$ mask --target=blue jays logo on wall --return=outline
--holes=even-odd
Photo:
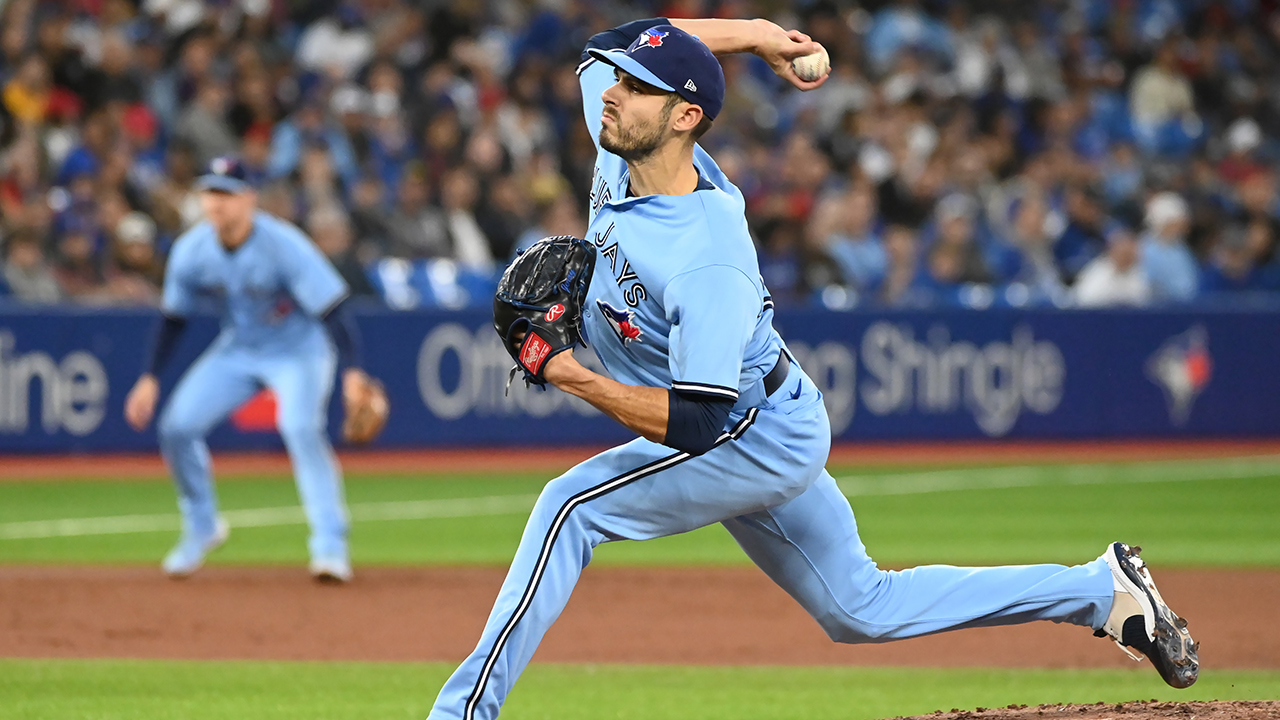
[[[1195,325],[1186,331],[1166,340],[1148,360],[1146,368],[1148,377],[1163,389],[1167,401],[1170,418],[1174,425],[1181,426],[1187,422],[1194,402],[1212,379],[1212,359],[1207,348],[1207,332],[1203,325]]]
[[[638,39],[637,47],[657,47],[663,45],[663,40],[668,34],[668,32],[657,32],[650,30],[644,32]]]
[[[605,318],[625,346],[634,340],[638,340],[642,334],[640,328],[634,324],[634,312],[628,309],[619,310],[602,300],[597,300],[597,305]]]

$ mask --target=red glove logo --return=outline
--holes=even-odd
[[[529,333],[526,337],[520,352],[520,363],[530,372],[536,374],[540,372],[553,347],[536,334]]]

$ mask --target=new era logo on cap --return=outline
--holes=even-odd
[[[697,92],[697,85],[692,81],[694,80],[690,79],[685,82],[684,88],[692,92]]]

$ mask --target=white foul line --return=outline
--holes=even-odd
[[[348,508],[352,521],[407,520],[513,514],[530,511],[538,495],[496,496],[413,501],[400,501],[353,504]],[[0,539],[28,539],[168,531],[180,529],[180,517],[175,514],[153,514],[106,517],[0,523]],[[222,515],[232,527],[262,527],[304,524],[306,519],[303,510],[297,506],[222,511]]]
[[[1115,485],[1167,482],[1181,482],[1256,478],[1280,475],[1280,456],[1259,456],[1247,458],[1226,458],[1192,461],[1162,461],[1154,462],[988,467],[877,475],[850,475],[835,478],[842,493],[850,497],[903,495],[965,490],[1022,488],[1044,486]]]
[[[1195,461],[987,467],[874,475],[848,475],[835,478],[842,492],[849,497],[886,496],[973,490],[1060,486],[1205,481],[1280,476],[1280,455]],[[529,512],[538,496],[526,494],[426,500],[359,503],[348,506],[352,521],[363,522],[505,515]],[[180,520],[177,514],[152,514],[0,523],[0,540],[36,539],[153,532],[170,532],[180,530]],[[305,524],[305,513],[297,506],[223,511],[222,515],[232,527],[261,527]]]

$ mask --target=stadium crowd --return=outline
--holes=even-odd
[[[0,8],[0,287],[16,301],[156,304],[166,251],[177,236],[200,218],[192,182],[210,158],[235,152],[254,173],[262,207],[305,228],[360,295],[387,295],[386,270],[421,264],[489,282],[515,250],[546,234],[582,234],[595,150],[583,124],[575,67],[588,36],[638,16],[766,17],[807,31],[830,51],[832,75],[819,92],[796,93],[753,56],[725,57],[726,105],[704,143],[745,196],[764,278],[779,305],[818,303],[832,308],[1026,305],[1079,306],[1263,302],[1280,297],[1280,201],[1276,161],[1280,150],[1280,3],[1275,0],[1100,0],[860,2],[497,0],[7,0]]]

